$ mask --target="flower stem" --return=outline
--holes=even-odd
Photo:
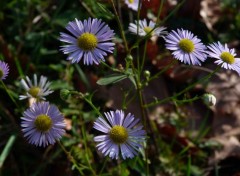
[[[18,109],[19,107],[15,100],[9,92],[8,89],[2,80],[1,79],[1,83],[6,91],[8,95],[12,101],[16,106]]]
[[[146,57],[146,53],[148,40],[145,40],[144,47],[144,51],[141,65],[139,73],[140,72],[141,74],[144,66],[144,65]]]
[[[83,141],[86,152],[85,153],[86,158],[89,168],[91,171],[93,175],[97,175],[96,174],[93,168],[92,167],[91,163],[90,162],[88,152],[87,139],[85,131],[86,131],[85,128],[84,124],[83,126],[82,124],[81,131],[82,129]]]
[[[123,28],[122,24],[119,17],[115,6],[113,0],[110,0],[111,3],[114,11],[117,22],[120,29],[120,31],[122,38],[124,42],[125,50],[126,48],[127,53],[129,53],[128,43],[127,42]]]
[[[165,103],[171,100],[177,99],[176,98],[189,90],[193,88],[196,84],[201,83],[206,80],[210,78],[217,72],[218,72],[221,67],[221,65],[219,65],[215,70],[206,76],[197,81],[192,84],[188,86],[184,89],[178,93],[170,97],[168,97],[162,100],[158,100],[154,102],[147,104],[144,105],[145,108],[153,106],[159,104]]]
[[[75,159],[71,156],[70,152],[67,151],[63,144],[59,141],[57,141],[59,145],[64,152],[67,156],[68,160],[73,163],[74,167],[76,167],[80,174],[83,175],[84,175],[82,171],[82,170],[86,169],[90,169],[89,168],[83,165],[82,164],[78,164]],[[80,165],[81,167],[78,166]]]

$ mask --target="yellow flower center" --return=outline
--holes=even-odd
[[[125,143],[128,138],[128,133],[126,129],[127,128],[125,128],[122,126],[117,125],[115,126],[111,129],[109,133],[110,135],[110,137],[114,143],[118,144],[122,144]]]
[[[134,0],[129,0],[127,1],[131,4],[134,3]]]
[[[38,93],[39,93],[41,89],[39,87],[33,86],[35,87],[31,87],[28,91],[28,92],[32,97],[37,98],[38,97]]]
[[[191,40],[187,39],[181,39],[179,43],[178,44],[181,50],[185,51],[183,52],[191,53],[194,49],[194,44]]]
[[[143,29],[146,33],[150,33],[149,32],[152,31],[151,33],[149,34],[152,34],[153,31],[152,30],[152,28],[150,27],[146,27]]]
[[[90,51],[95,49],[98,43],[98,39],[97,38],[94,34],[86,32],[87,33],[84,33],[80,36],[79,36],[77,40],[78,44],[78,45],[82,50],[86,51]]]
[[[0,69],[0,80],[3,76],[3,71],[4,70]]]
[[[34,123],[37,130],[41,132],[47,132],[52,126],[52,121],[50,117],[44,114],[40,114],[42,115],[37,116],[37,118],[36,118]]]
[[[233,55],[228,52],[222,52],[222,54],[220,56],[221,59],[225,62],[229,64],[233,64],[235,61],[235,59]]]

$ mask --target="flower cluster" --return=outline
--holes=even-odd
[[[50,105],[49,102],[41,101],[47,99],[44,97],[54,92],[50,88],[51,82],[47,81],[47,77],[41,76],[39,82],[38,82],[36,73],[33,76],[33,81],[30,80],[28,76],[26,76],[26,80],[22,79],[20,80],[21,86],[26,90],[26,95],[20,95],[19,98],[21,100],[28,98],[34,100],[30,106],[23,114],[21,126],[22,126],[22,131],[29,142],[29,143],[33,144],[37,146],[41,146],[45,147],[50,144],[54,144],[56,140],[61,138],[65,132],[64,128],[65,128],[66,124],[65,124],[63,116],[55,105]]]
[[[154,22],[144,19],[129,24],[128,28],[130,32],[147,40],[153,37],[161,37],[164,39],[166,48],[171,51],[174,58],[188,65],[200,65],[207,60],[208,57],[216,59],[214,63],[226,69],[235,70],[240,76],[240,59],[236,57],[236,53],[234,49],[229,49],[227,45],[216,42],[208,45],[204,45],[201,40],[190,31],[182,29],[173,30],[168,33],[165,27],[161,27]],[[45,76],[41,76],[38,81],[36,73],[31,81],[28,76],[20,81],[21,86],[25,89],[26,93],[19,96],[19,100],[28,99],[33,99],[35,100],[23,114],[21,125],[22,131],[28,142],[37,146],[41,146],[45,147],[51,144],[53,144],[63,136],[65,132],[65,125],[64,118],[57,107],[45,101],[47,96],[53,92],[50,87],[50,83]],[[89,65],[98,64],[104,61],[106,56],[114,51],[115,45],[113,41],[115,33],[107,24],[100,19],[91,18],[81,21],[77,19],[70,21],[66,27],[67,33],[61,31],[59,40],[68,44],[61,46],[60,51],[68,55],[67,58],[71,63],[77,63],[83,60],[83,65]],[[94,123],[93,128],[104,134],[94,136],[94,141],[98,143],[96,147],[104,156],[108,156],[113,159],[124,158],[122,159],[133,158],[142,147],[143,149],[143,144],[146,140],[146,132],[143,127],[139,122],[140,120],[130,113],[126,114],[121,110],[117,110],[104,113],[105,116],[98,117]],[[9,66],[4,62],[0,60],[0,79],[4,80],[9,72]],[[131,9],[136,11],[141,4],[138,0],[125,0],[125,4]],[[216,103],[216,98],[207,93],[203,98],[206,104],[213,105]],[[68,90],[61,93],[62,98],[66,97],[71,93]]]
[[[233,49],[229,49],[226,43],[225,45],[224,45],[219,42],[211,44],[207,46],[206,46],[202,43],[200,39],[193,35],[190,31],[181,29],[177,29],[177,31],[173,31],[168,34],[165,38],[166,44],[166,48],[174,52],[171,54],[177,59],[186,64],[193,65],[201,65],[201,62],[204,62],[207,58],[208,57],[214,58],[217,60],[213,63],[215,63],[226,69],[235,70],[240,76],[240,59],[235,57],[236,55],[235,50]]]

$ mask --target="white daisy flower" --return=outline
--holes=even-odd
[[[138,9],[138,6],[139,0],[125,0],[125,3],[128,7],[129,8],[135,11],[139,10]]]
[[[206,46],[202,43],[200,39],[193,35],[190,31],[181,29],[177,29],[177,31],[172,30],[165,38],[166,44],[166,48],[173,51],[172,55],[178,60],[185,63],[185,64],[194,65],[201,65],[201,62],[204,62],[207,58],[206,50]]]
[[[154,30],[154,28],[156,24],[155,22],[151,21],[147,25],[147,20],[145,19],[143,20],[139,20],[138,25],[139,23],[139,28],[137,29],[137,22],[136,20],[134,25],[134,23],[130,23],[129,27],[129,31],[133,33],[133,34],[137,34],[137,30],[138,30],[138,35],[141,36],[146,36],[149,32],[150,34],[150,36],[158,36],[158,37],[162,36],[162,37],[167,34],[167,31],[164,30],[167,28],[163,27],[156,27]]]
[[[21,100],[28,98],[34,98],[38,100],[41,99],[45,100],[45,96],[46,96],[52,93],[53,92],[49,87],[51,83],[47,81],[47,77],[43,76],[40,77],[40,80],[38,84],[37,76],[35,73],[33,77],[33,82],[30,80],[28,76],[26,76],[26,80],[22,79],[21,79],[20,83],[22,87],[26,90],[26,95],[20,95],[19,98]]]
[[[240,58],[235,58],[236,54],[234,49],[229,49],[227,45],[228,44],[222,45],[219,41],[218,43],[214,43],[207,46],[210,49],[209,54],[210,57],[217,59],[214,63],[218,64],[216,65],[222,65],[220,66],[226,69],[233,70],[235,70],[240,76]]]

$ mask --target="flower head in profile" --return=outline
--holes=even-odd
[[[174,52],[171,54],[178,60],[185,63],[185,64],[194,65],[201,65],[201,62],[204,62],[207,58],[206,50],[206,46],[202,43],[200,39],[193,35],[190,31],[181,29],[177,29],[177,31],[172,30],[165,38],[166,44],[166,48]]]
[[[216,59],[215,63],[218,65],[222,65],[220,66],[226,69],[233,70],[235,70],[240,76],[240,58],[235,58],[236,54],[234,49],[229,49],[227,45],[228,44],[223,45],[219,42],[216,43],[210,44],[211,45],[207,46],[210,51],[209,52],[209,56]]]
[[[33,144],[37,146],[41,146],[45,147],[50,144],[53,144],[62,137],[65,132],[64,128],[65,128],[66,124],[64,123],[64,119],[62,115],[56,106],[52,105],[51,105],[47,102],[37,102],[39,103],[35,103],[23,113],[23,117],[21,119],[21,123],[22,131],[30,144]]]
[[[216,105],[216,101],[217,101],[215,96],[214,95],[209,93],[206,93],[202,95],[202,99],[204,103],[208,106],[215,106]]]
[[[138,6],[139,0],[125,0],[125,3],[128,7],[129,8],[135,11],[139,10],[138,9]]]
[[[69,54],[67,60],[69,60],[73,63],[77,63],[83,58],[84,64],[88,65],[92,65],[93,63],[98,64],[102,61],[105,61],[104,56],[107,56],[107,53],[112,53],[114,49],[115,44],[111,41],[114,35],[113,29],[112,31],[107,24],[98,19],[92,19],[90,18],[87,20],[82,21],[75,19],[75,21],[69,22],[66,28],[69,32],[69,34],[65,33],[60,33],[60,41],[68,43],[67,45],[61,46],[61,51],[65,54]]]
[[[150,36],[162,36],[168,33],[166,32],[168,31],[163,31],[167,28],[163,27],[158,27],[154,29],[154,28],[156,24],[152,21],[149,22],[149,24],[147,24],[147,20],[145,19],[143,20],[139,20],[138,25],[139,23],[139,28],[137,29],[137,21],[135,21],[136,24],[132,23],[130,23],[129,27],[129,31],[135,34],[139,33],[137,34],[140,36],[146,36],[149,32],[150,34]],[[138,33],[137,31],[138,29]]]
[[[47,77],[42,76],[40,77],[40,81],[38,82],[36,73],[33,77],[33,82],[30,80],[28,76],[26,76],[26,80],[22,79],[21,79],[20,83],[22,87],[26,90],[26,95],[20,95],[19,98],[20,100],[28,98],[42,99],[45,100],[45,96],[46,96],[52,93],[53,92],[49,87],[51,83],[47,81]]]
[[[129,113],[125,118],[124,112],[121,110],[115,110],[117,111],[112,111],[105,113],[106,121],[104,118],[100,117],[94,122],[94,127],[95,129],[104,133],[104,135],[100,135],[95,137],[93,141],[98,142],[97,149],[102,152],[104,156],[108,156],[113,159],[118,159],[120,154],[121,154],[122,158],[124,159],[128,158],[132,158],[136,155],[138,150],[143,147],[141,146],[143,145],[139,144],[145,141],[145,137],[146,133],[142,128],[144,127],[141,125],[137,125],[140,119],[136,119],[132,114]]]
[[[0,61],[0,80],[3,80],[8,76],[9,72],[9,67],[7,63],[3,61]]]

